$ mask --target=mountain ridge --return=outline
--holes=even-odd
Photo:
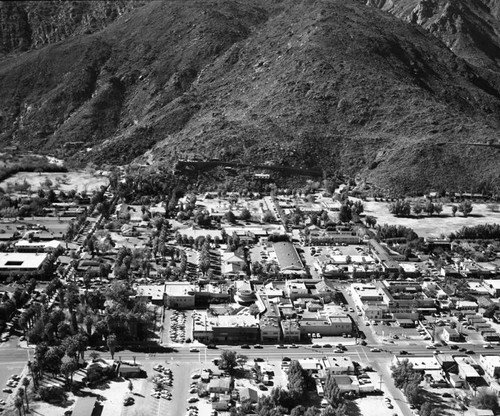
[[[352,0],[340,3],[323,0],[266,2],[262,1],[176,1],[152,2],[131,10],[96,33],[71,37],[56,44],[0,60],[0,95],[7,104],[0,112],[0,142],[20,144],[84,162],[173,164],[176,160],[191,154],[231,161],[258,162],[268,161],[286,166],[321,167],[328,174],[357,175],[381,187],[409,193],[432,189],[497,189],[500,170],[498,154],[486,148],[474,148],[463,145],[471,140],[484,142],[497,135],[500,121],[500,83],[495,75],[456,56],[422,28],[401,21],[376,7]],[[449,141],[457,145],[438,146]]]

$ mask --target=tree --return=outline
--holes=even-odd
[[[420,201],[417,201],[413,207],[412,208],[413,213],[416,215],[420,215],[423,210],[423,207]]]
[[[434,206],[434,212],[438,215],[440,215],[443,210],[443,207],[442,203],[435,203]]]
[[[415,383],[409,383],[405,386],[404,391],[405,396],[406,396],[409,403],[415,406],[416,406],[420,403],[421,393],[422,393],[419,384]]]
[[[225,215],[225,219],[230,223],[232,224],[236,223],[236,217],[232,211],[227,211]]]
[[[434,205],[431,201],[427,201],[424,208],[427,214],[430,216],[434,213],[435,209]]]
[[[452,215],[455,216],[456,216],[456,212],[458,211],[458,207],[455,205],[453,205],[451,209],[452,211]]]
[[[134,389],[133,385],[132,380],[129,380],[128,387],[129,392],[132,393]]]
[[[29,409],[28,392],[28,387],[30,383],[30,379],[26,377],[24,377],[21,383],[25,390],[26,394],[25,393],[26,407],[28,411]]]
[[[395,365],[391,366],[392,376],[394,380],[395,386],[400,389],[404,389],[404,388],[408,383],[418,381],[420,382],[421,376],[417,371],[413,369],[413,365],[412,365],[408,359],[400,361]]]
[[[410,216],[411,210],[411,206],[408,200],[403,200],[399,199],[389,205],[389,211],[394,215],[398,217],[406,217]]]
[[[116,335],[112,334],[109,334],[107,338],[107,345],[110,351],[112,359],[114,359],[114,355],[116,351],[117,341]]]
[[[372,216],[366,216],[365,218],[365,222],[368,227],[375,227],[375,226],[377,222],[376,218]]]
[[[473,208],[471,201],[465,200],[464,201],[460,203],[458,207],[458,211],[462,213],[464,217],[466,217],[472,212]]]
[[[249,308],[249,312],[252,316],[256,316],[259,315],[260,311],[258,306],[255,304],[251,304]]]
[[[496,414],[498,407],[498,398],[494,392],[485,388],[481,388],[483,389],[479,389],[476,395],[472,401],[472,405],[480,409],[487,409],[491,410]]]
[[[339,221],[345,223],[349,222],[352,218],[352,215],[350,206],[347,204],[342,204],[339,211]]]
[[[73,375],[78,369],[78,367],[74,360],[70,360],[65,357],[66,361],[63,362],[61,366],[61,373],[64,375],[65,379],[65,383],[68,390],[70,389],[73,381]]]
[[[352,212],[358,215],[360,215],[363,211],[364,213],[364,206],[362,202],[361,201],[357,201],[352,205],[351,210]]]
[[[23,406],[23,401],[19,396],[15,398],[14,404],[17,409],[19,413],[19,416],[22,416],[22,414],[21,410]]]
[[[302,367],[298,361],[294,360],[290,364],[288,372],[288,389],[297,399],[301,399],[304,395],[306,391],[307,385],[305,377],[305,373]]]
[[[247,208],[243,208],[241,212],[239,218],[243,221],[249,221],[251,218],[252,217],[250,212]]]
[[[497,306],[496,304],[492,304],[488,306],[483,314],[484,317],[492,319],[494,315],[496,310],[497,310]]]
[[[324,396],[331,406],[335,408],[339,404],[340,398],[340,390],[335,379],[329,371],[326,378],[324,392]]]
[[[440,409],[433,407],[433,405],[429,402],[425,402],[420,408],[420,415],[423,416],[441,416],[442,414],[440,410]]]
[[[262,218],[262,222],[267,223],[272,223],[275,219],[275,218],[271,211],[266,211],[263,216]]]
[[[24,387],[23,388],[22,386],[18,388],[17,395],[21,400],[24,406],[24,398],[26,394]]]
[[[221,352],[219,363],[219,367],[220,369],[229,371],[230,373],[234,371],[234,370],[238,365],[236,352],[234,351],[233,351],[226,350]]]

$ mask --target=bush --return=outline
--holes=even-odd
[[[58,403],[64,401],[66,398],[66,394],[63,388],[59,386],[50,386],[46,387],[41,387],[39,391],[40,397],[42,400],[51,403]]]

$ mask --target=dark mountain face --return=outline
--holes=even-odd
[[[487,68],[496,72],[500,71],[500,1],[495,0],[368,0],[368,4],[393,14],[404,21],[420,25],[442,41],[458,56],[477,66]]]
[[[483,142],[497,136],[500,119],[500,95],[497,76],[464,61],[420,27],[402,22],[390,14],[354,0],[335,2],[325,0],[295,1],[270,1],[202,0],[149,2],[121,16],[95,33],[78,35],[27,53],[13,54],[0,61],[1,143],[13,143],[75,159],[108,163],[126,163],[136,160],[163,164],[188,154],[249,162],[271,161],[284,165],[322,168],[328,173],[339,172],[363,176],[381,186],[412,192],[433,188],[465,189],[494,187],[500,176],[500,156],[491,148],[463,146],[469,142]]]

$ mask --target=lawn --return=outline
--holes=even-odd
[[[403,225],[411,228],[421,237],[446,235],[458,230],[464,226],[474,226],[489,223],[500,223],[500,212],[493,212],[488,209],[486,204],[473,203],[473,212],[467,217],[464,217],[459,213],[454,217],[451,210],[452,205],[459,205],[449,203],[443,205],[443,212],[438,216],[429,217],[425,215],[418,217],[403,218],[395,217],[388,211],[389,203],[370,201],[363,201],[364,207],[364,214],[374,216],[377,220],[377,224]]]

